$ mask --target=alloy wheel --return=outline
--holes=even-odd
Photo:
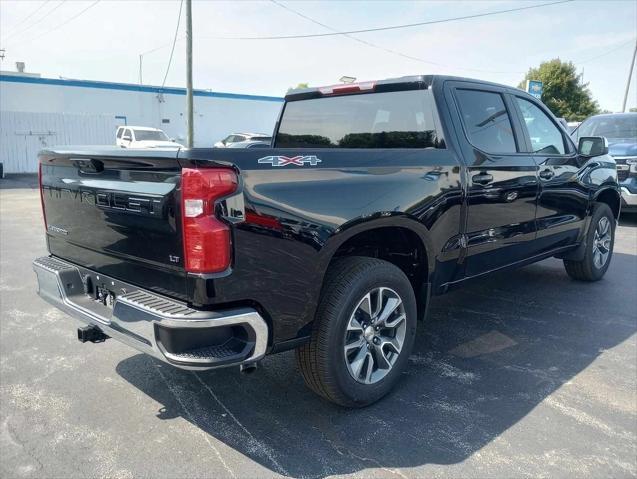
[[[381,380],[389,373],[396,362],[404,345],[407,324],[405,309],[402,299],[394,290],[384,287],[378,287],[368,292],[357,304],[349,319],[345,333],[344,350],[345,359],[350,375],[357,381],[364,384],[374,384]]]
[[[598,223],[595,231],[593,243],[593,263],[597,269],[601,269],[606,263],[610,255],[611,243],[612,238],[611,231],[611,226],[610,222],[606,216],[603,216]]]

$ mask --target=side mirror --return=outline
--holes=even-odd
[[[583,156],[590,157],[600,156],[608,154],[608,140],[604,137],[580,137],[578,144],[578,153]]]
[[[122,139],[124,141],[130,141],[133,139],[129,136],[123,136]]]

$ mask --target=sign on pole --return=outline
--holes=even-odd
[[[543,90],[543,82],[535,80],[527,80],[526,83],[526,91],[530,94],[538,99],[541,99],[541,97]]]

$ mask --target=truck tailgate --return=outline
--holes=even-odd
[[[180,299],[187,299],[183,254],[179,189],[181,171],[175,150],[136,151],[113,148],[112,152],[100,147],[100,154],[92,154],[90,148],[80,149],[74,147],[72,151],[58,150],[40,152],[42,195],[48,246],[51,254],[98,272]]]

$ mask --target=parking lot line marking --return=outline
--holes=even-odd
[[[275,466],[280,474],[288,476],[290,475],[283,466],[280,465],[270,452],[268,447],[260,441],[255,438],[249,431],[235,416],[219,399],[209,386],[204,382],[196,372],[192,371],[192,373],[208,392],[211,396],[226,412],[233,420],[249,437]]]
[[[583,424],[598,430],[610,437],[617,437],[623,440],[634,441],[635,439],[635,434],[631,432],[615,427],[614,428],[585,412],[562,403],[555,396],[547,396],[542,403],[549,406],[576,421],[581,424]]]
[[[187,416],[189,420],[202,435],[208,444],[213,450],[224,467],[233,478],[237,478],[232,470],[227,464],[216,447],[210,440],[208,436],[201,428],[197,427],[196,422],[193,415],[185,404],[181,399],[177,391],[175,391],[174,386],[170,383],[162,372],[159,365],[156,368],[156,369],[169,390],[173,395]]]

